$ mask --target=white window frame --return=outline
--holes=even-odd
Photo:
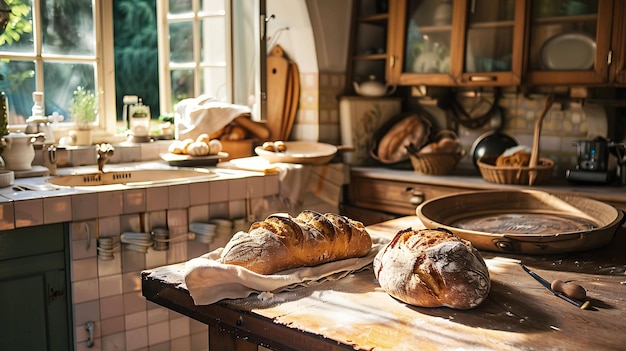
[[[34,61],[36,69],[35,82],[35,91],[44,91],[44,81],[43,68],[44,62],[66,62],[90,64],[94,64],[95,84],[98,95],[98,105],[99,113],[98,124],[94,130],[96,141],[104,134],[111,135],[115,133],[116,123],[116,105],[115,72],[113,33],[113,0],[92,0],[95,37],[96,41],[95,50],[95,55],[57,55],[43,54],[41,49],[42,41],[40,6],[41,0],[33,0],[33,37],[35,45],[35,53],[18,53],[4,52],[0,53],[0,57],[15,60]],[[60,137],[66,135],[68,130],[72,128],[72,123],[61,123],[56,125],[55,136]],[[24,130],[25,126],[12,124],[10,130]],[[71,122],[71,116],[65,116],[64,122]]]
[[[225,88],[226,102],[232,102],[233,98],[232,53],[232,44],[231,15],[232,5],[231,0],[192,0],[192,12],[181,14],[169,14],[169,0],[157,0],[157,29],[159,46],[158,50],[159,60],[159,92],[161,113],[174,113],[174,107],[171,98],[172,83],[171,76],[171,71],[185,69],[194,71],[193,79],[194,89],[197,95],[208,93],[202,85],[203,70],[207,68],[222,69],[226,78],[224,84]],[[224,63],[205,62],[201,61],[201,48],[208,50],[207,45],[202,45],[199,34],[201,21],[212,17],[223,17],[225,25],[224,33],[226,37],[224,50],[226,59]],[[193,62],[185,63],[171,63],[170,56],[169,25],[175,22],[192,22],[193,28]],[[199,11],[200,1],[223,1],[225,10],[221,12],[211,12]]]

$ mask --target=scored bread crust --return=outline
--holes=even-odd
[[[369,253],[372,245],[372,240],[362,223],[341,215],[330,213],[322,214],[314,211],[306,210],[294,217],[287,214],[272,214],[262,221],[253,223],[248,232],[237,232],[225,246],[220,256],[220,263],[238,265],[260,274],[271,274],[288,269],[305,266],[313,266],[337,260],[364,256]]]
[[[487,298],[491,284],[488,269],[482,257],[469,241],[457,237],[444,229],[426,229],[416,230],[408,228],[397,233],[393,240],[381,249],[374,259],[373,266],[375,275],[381,287],[390,295],[408,304],[423,307],[436,307],[445,306],[457,309],[469,309],[477,306]]]
[[[393,163],[405,160],[409,157],[407,147],[412,144],[419,149],[427,142],[430,131],[430,125],[417,115],[409,115],[394,125],[381,139],[378,145],[377,155],[380,160],[385,163]]]

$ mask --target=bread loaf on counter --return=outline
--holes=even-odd
[[[415,230],[408,228],[397,233],[393,240],[381,249],[374,259],[373,266],[375,275],[381,287],[390,295],[408,304],[423,307],[436,307],[445,306],[457,309],[469,309],[477,306],[487,298],[491,285],[488,269],[480,254],[469,241],[457,237],[444,229],[429,229]]]
[[[275,214],[268,216],[265,220],[253,223],[248,232],[237,232],[225,246],[220,257],[220,263],[238,265],[260,274],[271,274],[288,269],[305,266],[314,266],[320,264],[343,259],[364,256],[369,253],[372,246],[372,240],[362,223],[341,215],[329,213],[323,214],[312,211],[306,210],[294,217],[287,214]]]

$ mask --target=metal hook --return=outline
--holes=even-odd
[[[89,348],[93,347],[94,345],[94,322],[92,321],[87,321],[85,324],[85,329],[87,330],[88,334],[88,338],[86,342],[86,346]]]

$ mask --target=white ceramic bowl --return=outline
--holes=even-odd
[[[14,178],[14,171],[10,170],[0,170],[0,188],[3,187],[7,187],[13,184]]]

